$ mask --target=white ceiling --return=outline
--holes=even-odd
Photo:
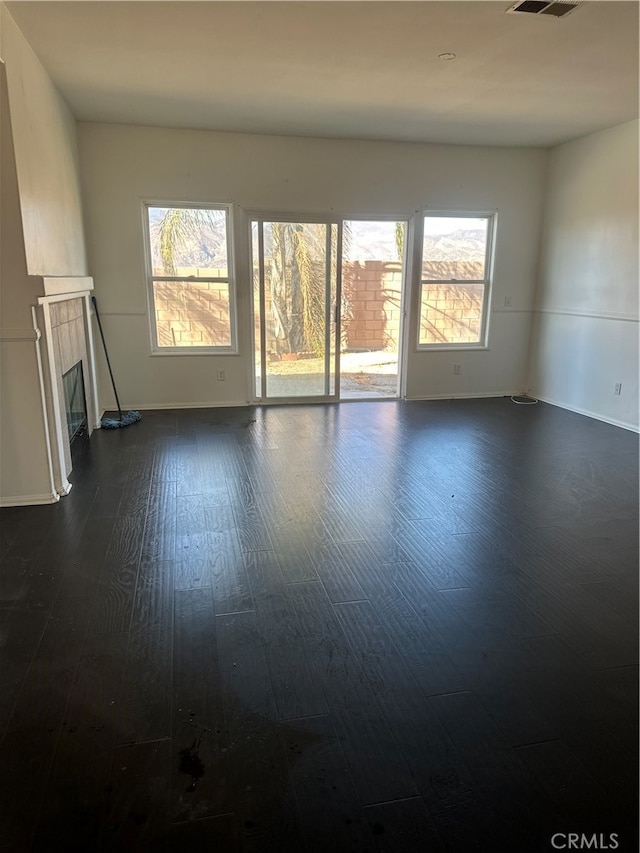
[[[504,14],[511,2],[250,2],[85,2],[9,2],[7,7],[79,119],[175,127],[314,136],[500,145],[552,145],[638,117],[638,2],[586,2],[564,19]],[[454,62],[437,59],[445,51],[458,55]]]

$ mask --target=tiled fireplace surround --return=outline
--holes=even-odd
[[[78,362],[82,362],[87,413],[87,423],[89,433],[100,425],[100,415],[97,392],[94,342],[91,322],[92,310],[90,298],[93,287],[93,280],[87,277],[77,278],[44,278],[43,282],[45,295],[38,299],[38,307],[33,310],[36,328],[40,333],[41,354],[43,366],[43,396],[46,406],[53,480],[58,497],[69,493],[71,486],[68,479],[72,467],[70,445],[67,427],[62,375]]]

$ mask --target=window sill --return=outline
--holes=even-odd
[[[152,350],[149,357],[172,357],[195,356],[226,356],[237,356],[240,354],[237,349],[213,348],[167,348],[167,350]]]
[[[487,351],[491,348],[487,345],[474,344],[468,345],[438,344],[433,344],[429,345],[418,345],[415,351],[419,353],[430,352],[461,351]]]

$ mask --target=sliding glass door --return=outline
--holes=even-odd
[[[327,401],[337,399],[339,312],[338,308],[340,289],[338,260],[341,249],[341,227],[338,222],[318,221],[273,220],[253,217],[251,221],[254,297],[255,398],[267,402],[310,399]]]
[[[265,402],[279,401],[398,398],[400,390],[403,319],[404,250],[406,222],[393,219],[312,220],[293,216],[278,218],[251,216],[255,371],[254,399]]]
[[[394,220],[369,220],[352,219],[343,221],[343,233],[341,267],[341,310],[340,399],[366,399],[395,398],[399,397],[401,340],[403,328],[403,271],[406,222]]]

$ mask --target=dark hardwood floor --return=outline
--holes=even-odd
[[[55,506],[3,509],[0,590],[0,849],[10,851],[242,851],[246,853],[338,853],[342,851],[530,853],[560,849],[569,832],[587,836],[591,849],[636,850],[638,711],[638,436],[543,404],[527,407],[496,400],[144,412],[142,422],[118,431],[96,432],[74,448],[73,490]]]

